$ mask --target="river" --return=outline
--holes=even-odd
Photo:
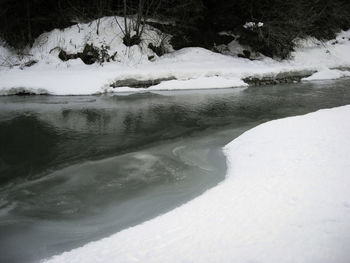
[[[242,88],[194,91],[186,91],[89,96],[0,96],[0,262],[33,262],[80,246],[90,241],[97,240],[166,212],[201,194],[224,179],[226,171],[225,159],[221,150],[223,146],[247,130],[261,123],[274,119],[303,114],[321,109],[350,104],[350,79],[334,81]]]

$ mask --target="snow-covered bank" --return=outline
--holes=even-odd
[[[345,262],[350,262],[350,252],[347,247],[350,241],[350,197],[349,193],[350,181],[350,105],[328,110],[322,110],[315,113],[268,122],[248,131],[225,147],[228,166],[227,178],[220,184],[188,203],[166,214],[132,228],[127,229],[112,236],[49,259],[47,262],[227,262]]]
[[[78,24],[61,31],[54,30],[39,37],[32,48],[27,50],[28,55],[23,58],[16,57],[0,42],[0,60],[7,61],[14,65],[22,64],[11,68],[0,67],[0,96],[15,93],[17,88],[27,89],[31,92],[46,93],[57,95],[67,95],[90,94],[108,92],[141,91],[124,87],[113,89],[109,87],[116,82],[129,79],[144,81],[158,79],[177,79],[170,81],[165,81],[151,88],[155,90],[162,90],[233,87],[247,85],[241,80],[248,77],[258,78],[275,76],[280,73],[310,70],[316,71],[339,67],[350,68],[350,30],[339,34],[336,39],[324,43],[314,40],[302,40],[290,60],[280,61],[265,57],[259,60],[252,61],[248,59],[216,53],[200,48],[187,48],[158,57],[148,46],[151,42],[155,47],[161,43],[169,50],[173,49],[168,44],[168,37],[152,27],[147,26],[140,46],[127,47],[123,44],[122,35],[118,23],[123,27],[123,18],[107,17],[100,20],[100,24],[96,21],[86,24]],[[69,53],[81,52],[86,44],[92,44],[97,47],[102,48],[111,55],[116,52],[115,61],[103,64],[85,65],[79,58],[63,62],[58,57],[59,50],[63,50]],[[39,61],[30,67],[22,66],[31,60]],[[338,77],[350,75],[349,71],[343,71]],[[201,85],[203,79],[206,80],[205,85]],[[215,78],[219,78],[221,80],[216,83]],[[97,35],[97,25],[100,29]]]
[[[331,70],[327,68],[323,70],[321,70],[308,77],[303,79],[305,81],[324,80],[338,79],[341,78],[346,77],[350,77],[350,71],[336,70],[338,69],[335,69]]]

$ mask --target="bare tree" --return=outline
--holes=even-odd
[[[116,21],[122,32],[124,36],[123,39],[123,43],[127,46],[131,46],[140,44],[142,35],[144,31],[145,24],[148,17],[156,15],[163,0],[139,0],[135,2],[137,3],[134,7],[134,1],[123,0],[123,4],[122,8],[123,12],[122,14],[124,18],[124,26],[121,26],[116,18]]]

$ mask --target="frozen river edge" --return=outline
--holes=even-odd
[[[228,165],[227,177],[223,182],[193,200],[170,212],[137,226],[122,231],[109,237],[51,258],[45,262],[211,262],[349,262],[350,254],[346,247],[350,240],[349,224],[350,220],[350,198],[348,193],[350,164],[350,105],[326,110],[321,110],[310,114],[268,122],[248,131],[233,141],[224,148]]]

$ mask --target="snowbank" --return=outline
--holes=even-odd
[[[248,85],[239,78],[231,78],[229,79],[221,77],[199,77],[195,79],[183,80],[171,80],[162,82],[159,84],[152,86],[148,88],[138,88],[122,87],[118,87],[118,92],[134,92],[146,91],[169,90],[185,90],[208,89],[218,89],[234,87],[243,87]],[[106,92],[114,92],[114,88],[111,87],[106,89]]]
[[[132,65],[142,63],[148,61],[148,56],[157,56],[152,50],[147,47],[150,42],[157,47],[163,39],[165,47],[172,51],[171,47],[167,41],[169,37],[158,30],[150,26],[146,25],[144,31],[143,38],[139,46],[133,46],[129,48],[123,44],[123,36],[121,28],[124,28],[124,18],[118,17],[104,17],[99,20],[95,20],[89,23],[83,23],[74,25],[63,30],[56,29],[50,32],[43,34],[37,38],[32,47],[28,52],[31,59],[37,60],[47,64],[62,64],[62,61],[58,58],[58,54],[61,49],[69,53],[73,53],[82,52],[86,44],[92,44],[97,48],[108,47],[105,51],[112,55],[117,52],[116,58],[117,62]],[[81,62],[78,58],[76,63]]]
[[[224,150],[227,156],[228,170],[227,177],[222,183],[186,204],[170,212],[135,227],[127,229],[112,236],[60,255],[54,257],[46,261],[51,263],[76,262],[235,262],[264,262],[268,263],[293,262],[350,262],[350,252],[348,246],[350,239],[350,197],[349,193],[350,181],[350,105],[297,117],[293,117],[265,123],[247,132],[227,145]]]
[[[280,73],[310,70],[321,70],[338,67],[350,67],[350,30],[339,34],[335,40],[323,43],[310,39],[300,41],[292,59],[287,61],[278,61],[262,56],[260,60],[252,60],[212,52],[201,48],[187,48],[159,57],[148,47],[149,42],[157,47],[162,41],[168,50],[172,50],[168,43],[169,36],[163,34],[151,26],[147,26],[140,46],[126,47],[122,40],[123,35],[119,26],[123,27],[123,18],[107,17],[85,24],[78,24],[62,30],[54,30],[40,36],[35,42],[32,48],[25,52],[31,55],[24,58],[10,56],[18,61],[11,64],[24,64],[30,60],[35,60],[39,62],[30,67],[24,67],[0,68],[0,94],[5,95],[18,88],[29,89],[35,92],[45,90],[50,94],[57,95],[83,95],[109,92],[142,91],[142,89],[112,88],[109,87],[117,81],[129,79],[140,80],[175,79],[179,81],[166,81],[152,88],[154,90],[187,89],[227,87],[233,87],[245,85],[241,80],[248,77],[274,76]],[[108,47],[109,56],[117,52],[116,61],[101,65],[97,64],[87,66],[79,59],[70,60],[65,63],[58,58],[59,49],[64,50],[69,53],[81,52],[86,44],[92,44],[99,48]],[[229,52],[241,53],[243,49],[236,40],[229,45]],[[207,82],[202,86],[202,79],[215,77],[223,80],[218,83],[211,81]],[[0,48],[0,53],[8,54],[9,49]],[[345,76],[350,72],[346,71]]]
[[[304,78],[301,80],[307,81],[324,80],[337,79],[345,77],[350,77],[350,71],[335,70],[325,69],[317,72],[310,76],[311,77]]]
[[[13,60],[17,58],[14,53],[10,50],[5,42],[0,37],[0,70],[4,67],[8,65],[14,65]]]
[[[350,55],[350,30],[340,32],[335,39],[328,41],[324,43],[314,39],[310,38],[298,41],[296,50],[293,54],[293,62],[297,65],[303,65],[312,67],[312,66],[320,70],[326,68],[345,67],[349,67]]]

